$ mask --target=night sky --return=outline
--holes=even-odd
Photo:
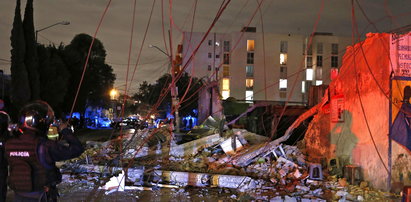
[[[311,33],[321,7],[324,4],[317,30],[319,32],[331,32],[336,35],[351,36],[351,0],[290,0],[284,1],[264,0],[262,6],[264,28],[265,32],[303,34],[307,35]],[[41,29],[62,20],[69,21],[70,25],[59,25],[39,32],[38,41],[43,44],[56,43],[69,44],[72,38],[79,33],[94,34],[101,16],[109,0],[43,0],[34,2],[34,16],[36,29]],[[128,0],[113,0],[105,17],[101,28],[97,36],[103,43],[107,52],[106,62],[112,66],[117,77],[115,86],[121,89],[125,82],[134,1]],[[135,92],[140,82],[146,80],[151,83],[167,71],[167,57],[159,51],[147,46],[152,44],[164,49],[161,18],[161,0],[156,0],[152,19],[138,68],[130,90]],[[375,23],[379,32],[383,32],[406,25],[410,24],[411,4],[410,0],[357,0],[371,21]],[[224,33],[240,30],[251,18],[257,6],[257,0],[232,0],[212,31]],[[10,71],[10,64],[3,60],[10,60],[10,36],[14,14],[15,0],[2,0],[0,4],[0,69],[4,70],[7,75]],[[189,31],[191,27],[191,22],[195,0],[173,0],[173,19],[178,28],[174,26],[172,30],[174,48],[181,40],[181,33],[178,29]],[[131,61],[131,73],[140,48],[153,1],[145,0],[138,0]],[[195,14],[194,31],[205,32],[210,25],[222,1],[212,0],[198,0]],[[377,32],[366,20],[356,5],[356,17],[360,32]],[[169,1],[163,0],[166,32],[169,28]],[[261,24],[258,12],[250,26],[256,26],[259,32]],[[26,1],[22,0],[22,14],[23,16]]]

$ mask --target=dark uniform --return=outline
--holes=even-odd
[[[7,192],[7,184],[8,166],[7,162],[5,158],[4,151],[5,141],[9,138],[8,125],[10,121],[10,119],[7,113],[3,111],[0,111],[0,202],[4,202],[6,200]]]
[[[67,141],[68,146],[58,143],[58,142],[47,139],[47,132],[50,125],[54,119],[54,113],[51,108],[47,103],[41,101],[37,101],[23,107],[19,116],[19,130],[21,134],[9,139],[6,143],[5,149],[6,155],[9,165],[9,186],[15,193],[15,197],[14,201],[57,201],[57,192],[56,185],[61,182],[61,174],[59,170],[55,165],[56,161],[66,160],[79,156],[84,150],[79,140],[73,135],[72,131],[63,124],[59,129],[63,140]]]

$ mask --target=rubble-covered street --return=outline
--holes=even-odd
[[[174,134],[169,148],[170,133],[167,125],[159,129],[129,130],[123,137],[121,142],[119,138],[104,142],[88,141],[86,150],[81,157],[62,163],[63,183],[59,185],[62,201],[110,201],[114,200],[141,201],[151,200],[158,201],[235,201],[239,200],[286,201],[380,201],[384,200],[395,201],[400,200],[400,196],[391,193],[378,191],[369,186],[367,182],[343,178],[342,174],[332,175],[334,171],[326,166],[309,162],[306,159],[304,148],[281,144],[268,151],[261,148],[268,147],[268,138],[240,129],[219,128],[219,123],[210,116],[203,124],[195,128],[186,134]]]

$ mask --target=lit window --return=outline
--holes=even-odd
[[[250,101],[254,100],[253,99],[253,91],[252,90],[248,90],[244,93],[246,94],[245,100]]]
[[[216,46],[220,46],[220,42],[216,41],[215,44]]]
[[[254,74],[253,66],[252,65],[248,65],[247,67],[246,65],[246,77],[253,77],[254,76],[253,72]]]
[[[229,85],[229,79],[225,78],[223,80],[223,84],[222,89],[224,90],[228,90],[228,92],[230,88]]]
[[[280,55],[280,64],[282,65],[286,65],[287,61],[287,54],[283,53],[282,53]]]
[[[279,89],[282,90],[286,90],[287,88],[287,79],[280,79],[279,85]]]
[[[254,40],[247,40],[247,51],[254,51]]]
[[[223,90],[222,93],[222,98],[223,100],[227,99],[230,95],[230,91],[228,90]]]
[[[322,80],[316,80],[315,85],[317,86],[322,85],[323,81],[322,83]]]
[[[223,68],[223,77],[229,77],[229,66],[228,65],[224,65]]]
[[[253,89],[254,81],[254,79],[246,79],[246,88],[249,89]]]
[[[305,93],[306,92],[305,87],[306,89],[305,85],[306,85],[305,81],[302,81],[302,86],[301,93]]]
[[[311,81],[313,80],[313,69],[309,68],[307,68],[306,71],[306,80]]]

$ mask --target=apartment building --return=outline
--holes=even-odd
[[[220,92],[223,99],[231,97],[248,102],[268,101],[282,103],[288,100],[288,104],[302,105],[306,103],[309,86],[327,84],[331,81],[331,77],[338,74],[338,68],[341,64],[343,54],[347,45],[351,42],[351,38],[334,36],[329,33],[314,33],[310,47],[310,37],[302,35],[265,33],[257,32],[255,27],[246,27],[239,32],[225,33],[210,33],[193,56],[193,52],[203,38],[205,33],[195,32],[184,32],[183,39],[182,61],[183,67],[190,60],[185,70],[191,75],[200,78],[207,78],[212,81],[217,79],[220,85]]]

